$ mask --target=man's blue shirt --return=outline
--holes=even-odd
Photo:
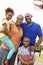
[[[26,22],[24,23],[22,23],[23,30],[24,32],[24,36],[26,36],[30,38],[30,42],[31,44],[35,44],[37,34],[39,37],[42,36],[42,33],[40,25],[36,23],[32,22],[33,23],[29,26]]]

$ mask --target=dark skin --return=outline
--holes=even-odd
[[[25,15],[25,19],[29,26],[30,25],[32,24],[32,15],[30,13],[26,13]],[[31,45],[30,51],[32,51],[36,49],[36,47],[37,47],[41,44],[42,40],[42,36],[40,36],[37,42],[32,46]]]
[[[13,26],[16,24],[16,25],[19,31],[21,29],[21,25],[23,20],[23,16],[22,15],[18,15],[16,19],[16,23],[14,25],[13,23]],[[3,27],[4,28],[3,31],[6,35],[8,35],[10,39],[12,38],[11,31],[15,28],[12,28],[12,23],[11,25],[10,23],[10,30],[9,32],[6,28],[6,24],[4,24]],[[15,52],[17,53],[18,47]],[[18,46],[19,48],[19,45]]]
[[[7,37],[8,35],[10,39],[10,35],[8,34],[9,32],[7,29],[6,25],[7,26],[4,22],[3,27],[3,29],[1,31],[0,29],[0,33],[3,33],[7,35]],[[8,20],[9,22],[10,18],[11,20],[14,14],[12,12],[7,12],[9,13],[5,14],[6,18],[6,20]],[[10,60],[6,59],[5,62],[6,65],[8,65],[8,61]]]
[[[19,54],[18,53],[19,60],[20,60],[22,64],[27,65],[33,65],[35,60],[35,58],[36,57],[32,56],[33,60],[32,61],[28,61],[28,62],[23,60],[23,57]],[[30,39],[26,37],[23,39],[23,44],[25,47],[29,47],[28,46],[30,43]]]
[[[22,15],[18,15],[16,19],[16,23],[15,23],[18,29],[19,30],[20,30],[22,22],[23,22],[23,16]],[[17,53],[18,51],[19,45],[18,43],[18,47],[15,52]]]

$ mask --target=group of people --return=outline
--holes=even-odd
[[[0,31],[1,34],[0,35],[1,44],[0,49],[0,65],[14,65],[15,59],[18,52],[18,62],[17,60],[18,64],[19,65],[34,65],[35,57],[35,50],[38,45],[39,47],[39,45],[42,41],[42,33],[40,25],[32,21],[32,15],[30,13],[26,13],[25,16],[25,22],[23,22],[24,16],[23,18],[23,14],[22,16],[21,14],[17,16],[16,21],[15,23],[12,19],[12,18],[14,14],[14,10],[11,8],[7,8],[5,11],[5,17],[2,21],[2,29]],[[36,40],[37,34],[39,38],[37,42],[36,41]],[[27,57],[27,61],[26,59]]]

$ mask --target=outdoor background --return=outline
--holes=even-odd
[[[37,7],[33,4],[33,0],[0,0],[0,26],[1,26],[3,18],[5,17],[5,9],[8,7],[10,7],[14,9],[15,15],[13,16],[13,20],[16,21],[16,16],[20,14],[22,14],[24,17],[25,13],[27,13],[28,12],[32,14],[33,16],[32,20],[37,23],[40,24],[40,25],[43,30],[43,9],[41,9]],[[36,57],[35,65],[43,65],[43,43],[42,41],[41,46],[40,46],[35,50],[37,51],[35,55]],[[38,40],[38,37],[37,38]],[[41,53],[41,54],[40,55],[40,53]]]

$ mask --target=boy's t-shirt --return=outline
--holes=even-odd
[[[23,58],[24,55],[28,55],[33,56],[34,55],[34,51],[31,51],[30,53],[29,48],[31,47],[28,46],[27,48],[23,46],[18,49],[18,54],[20,54]],[[20,61],[20,59],[18,65],[22,65]]]

